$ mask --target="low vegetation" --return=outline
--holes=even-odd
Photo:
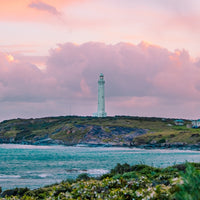
[[[185,127],[187,126],[178,127],[174,125],[171,129],[167,130],[160,131],[151,133],[146,133],[148,134],[138,136],[133,139],[133,143],[140,145],[143,144],[153,144],[166,143],[170,144],[183,143],[184,145],[191,144],[196,144],[200,143],[200,129],[194,129]]]
[[[143,165],[144,164],[131,166],[127,164],[119,164],[107,174],[104,175],[98,178],[92,178],[87,175],[89,174],[82,174],[78,176],[76,180],[72,180],[64,181],[59,184],[56,184],[33,190],[29,190],[28,188],[15,188],[15,189],[2,192],[1,199],[12,200],[34,200],[47,199],[52,200],[67,199],[72,200],[95,199],[102,200],[106,199],[123,200],[181,200],[200,200],[200,163],[186,163],[165,168],[156,168],[151,166]]]

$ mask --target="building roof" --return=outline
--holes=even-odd
[[[175,120],[175,122],[184,122],[184,121],[180,119],[176,119],[178,120]]]
[[[200,119],[196,119],[198,120],[192,120],[192,122],[195,122],[200,121]]]

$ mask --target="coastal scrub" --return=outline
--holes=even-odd
[[[199,189],[200,181],[200,163],[186,163],[184,164],[176,165],[162,169],[148,166],[146,165],[137,165],[131,166],[127,164],[118,164],[110,173],[106,174],[99,178],[91,178],[85,174],[79,176],[78,180],[70,181],[62,181],[61,183],[33,190],[25,189],[27,190],[19,189],[15,189],[15,194],[10,190],[5,191],[1,194],[2,198],[0,199],[11,200],[32,200],[47,199],[51,200],[66,199],[73,200],[94,199],[101,200],[105,199],[120,200],[167,200],[180,200],[187,199],[196,200],[200,199],[200,187]]]

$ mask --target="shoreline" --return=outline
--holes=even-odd
[[[3,144],[23,145],[44,146],[57,146],[76,147],[108,147],[113,148],[111,147],[128,148],[135,148],[139,149],[154,150],[152,149],[158,150],[156,149],[165,150],[187,150],[196,151],[200,151],[200,144],[187,144],[179,142],[175,143],[169,143],[151,144],[143,144],[139,145],[131,144],[132,145],[124,144],[120,145],[118,144],[100,143],[83,143],[73,144],[55,143],[47,143],[49,144],[43,143],[39,143],[35,144],[35,143],[24,142],[18,143],[20,142],[7,142],[9,143],[3,142],[5,143],[0,143],[0,145]]]

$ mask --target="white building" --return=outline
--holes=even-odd
[[[196,120],[193,120],[192,123],[192,128],[199,128],[200,126],[200,119]]]
[[[182,119],[178,119],[174,121],[175,125],[182,126],[184,125],[184,121]]]
[[[99,77],[98,84],[98,110],[96,114],[95,112],[93,116],[100,117],[106,117],[107,113],[106,115],[105,108],[105,102],[104,87],[105,82],[104,77],[104,75],[101,73]]]

